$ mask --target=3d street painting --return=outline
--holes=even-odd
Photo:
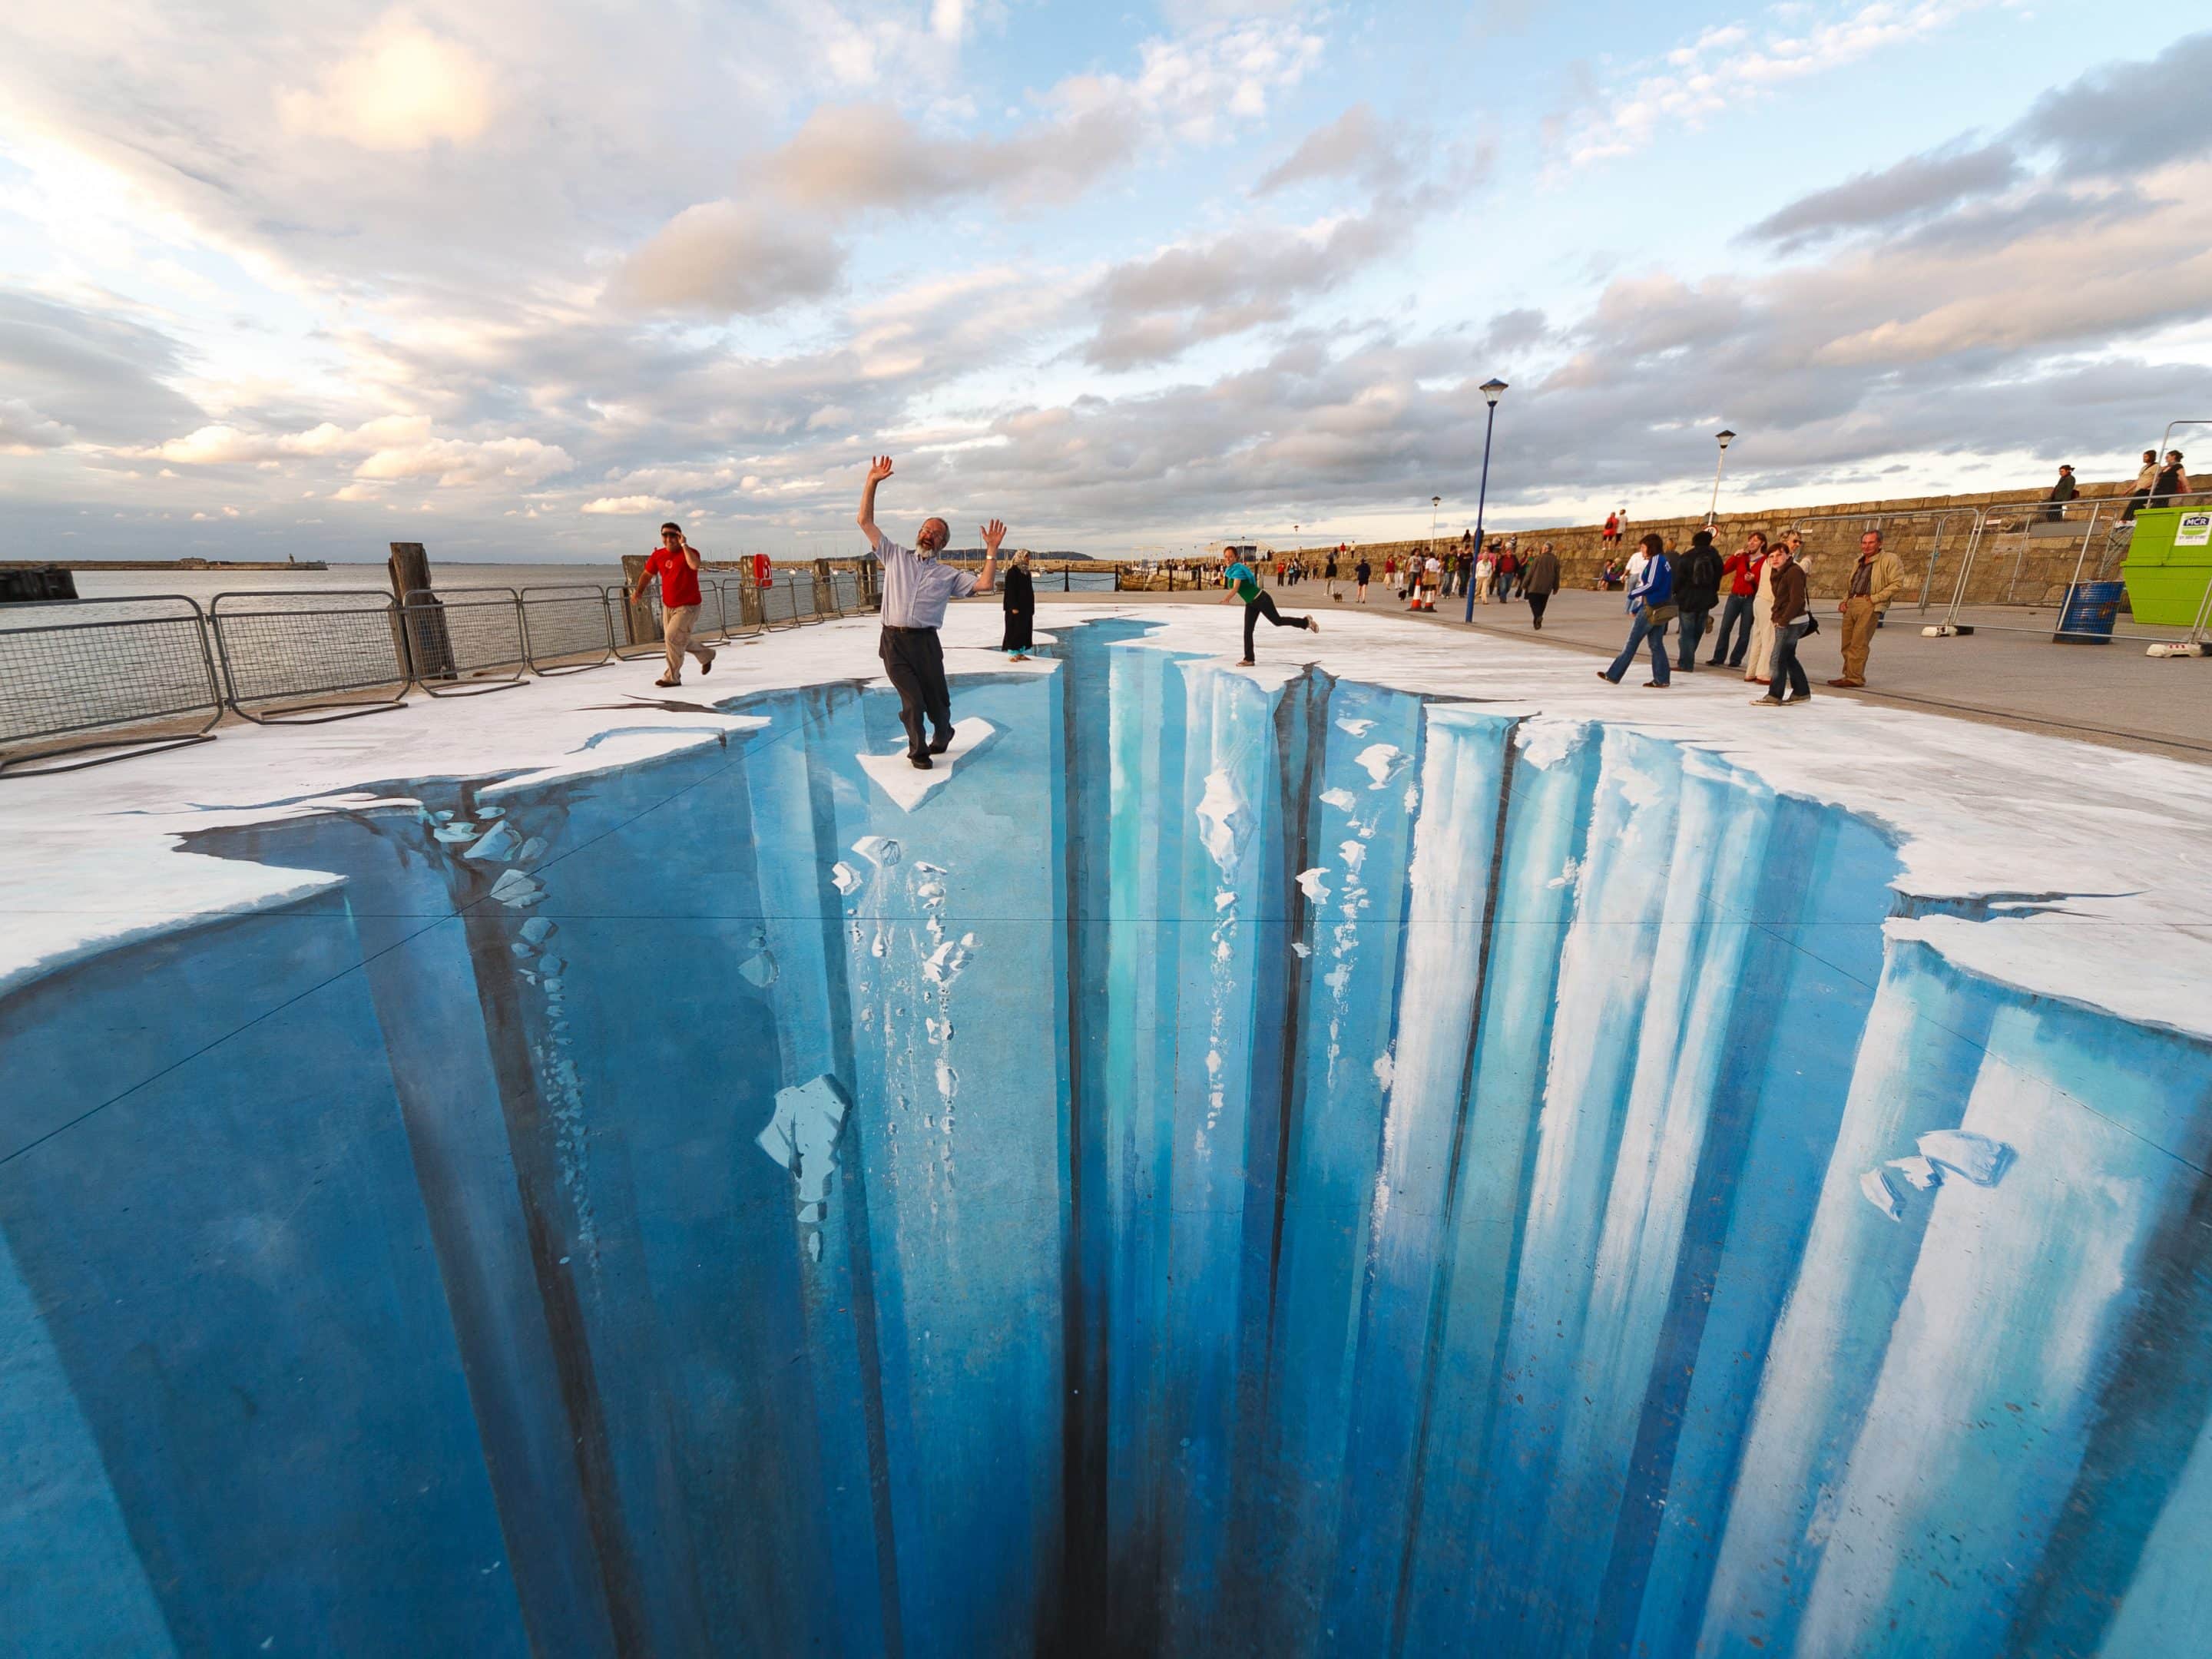
[[[1316,663],[1235,670],[1204,624],[1101,611],[1061,626],[1044,662],[954,653],[961,750],[927,778],[897,765],[896,710],[859,624],[759,644],[711,708],[649,704],[571,682],[401,717],[490,747],[562,696],[563,762],[391,769],[372,727],[254,733],[187,755],[83,776],[92,841],[147,817],[161,842],[119,866],[57,838],[32,850],[52,912],[143,889],[146,914],[81,937],[49,915],[0,1002],[0,1631],[23,1654],[2180,1654],[2212,1641],[2212,1084],[2200,856],[2206,784],[2184,766],[1855,707],[1774,718],[1678,692],[1665,711],[1565,689],[1582,665],[1372,623],[1335,631]],[[314,799],[269,781],[316,743]],[[2045,781],[2006,809],[1977,766]],[[1991,885],[2031,866],[2072,880]]]

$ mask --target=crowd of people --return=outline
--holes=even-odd
[[[1656,532],[1646,532],[1620,568],[1631,624],[1627,641],[1601,678],[1618,685],[1642,651],[1648,649],[1652,665],[1646,688],[1665,689],[1675,673],[1694,672],[1698,652],[1709,628],[1715,636],[1705,667],[1741,669],[1746,680],[1765,689],[1753,702],[1765,706],[1799,705],[1812,696],[1809,680],[1797,654],[1800,644],[1820,625],[1810,608],[1802,537],[1794,530],[1772,544],[1763,530],[1752,530],[1737,552],[1722,557],[1710,528],[1696,531],[1678,554]],[[1864,532],[1840,607],[1842,673],[1826,682],[1832,688],[1862,688],[1875,631],[1889,605],[1906,586],[1902,562],[1885,548],[1880,530]],[[1666,642],[1669,628],[1675,630],[1676,652],[1671,662]]]

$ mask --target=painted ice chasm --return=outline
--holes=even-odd
[[[38,979],[0,1004],[9,1140],[0,1188],[0,1623],[25,1653],[842,1653],[2169,1654],[2203,1650],[2212,1504],[2212,1290],[2204,1249],[2212,1059],[2199,1042],[1974,979],[1900,923],[1892,848],[1867,823],[1656,737],[1299,674],[1281,686],[1143,645],[1110,620],[1066,629],[1056,672],[964,679],[959,709],[996,729],[936,788],[895,799],[861,763],[899,743],[888,693],[840,683],[750,698],[760,730],[586,779],[409,785],[418,800],[207,836],[196,851],[345,876],[341,888],[114,950]]]

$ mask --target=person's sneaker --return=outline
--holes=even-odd
[[[1309,616],[1304,625],[1307,632],[1316,633],[1319,632],[1317,620]]]
[[[1832,687],[1850,687],[1859,683],[1843,678],[1835,678],[1827,680],[1824,683]]]
[[[1781,700],[1785,706],[1797,706],[1811,701],[1811,694],[1808,692],[1785,698]]]
[[[936,755],[945,753],[949,750],[953,734],[953,728],[949,726],[936,734],[928,747],[928,754]]]
[[[1249,657],[1238,660],[1237,665],[1244,666],[1249,666],[1255,665],[1255,659]]]
[[[1644,684],[1645,689],[1669,689],[1672,681],[1647,680]]]
[[[665,688],[675,688],[681,684],[681,681],[665,678],[656,680],[653,684],[656,687]]]
[[[1605,671],[1596,671],[1596,677],[1610,684],[1617,684],[1610,674]]]
[[[911,765],[917,769],[933,769],[933,763],[927,753],[922,754],[910,754],[908,757]]]
[[[1782,706],[1784,699],[1770,695],[1749,700],[1753,706]]]

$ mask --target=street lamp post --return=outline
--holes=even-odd
[[[1508,385],[1494,377],[1479,387],[1488,405],[1484,452],[1478,498],[1478,511],[1474,531],[1475,554],[1479,559],[1484,543],[1484,511],[1486,501],[1486,484],[1496,406]],[[1464,621],[1472,623],[1474,599],[1474,584],[1471,580],[1468,584]]]
[[[1706,524],[1708,529],[1713,528],[1717,523],[1717,495],[1727,448],[1736,435],[1733,431],[1725,428],[1715,434],[1718,447],[1715,478]]]

